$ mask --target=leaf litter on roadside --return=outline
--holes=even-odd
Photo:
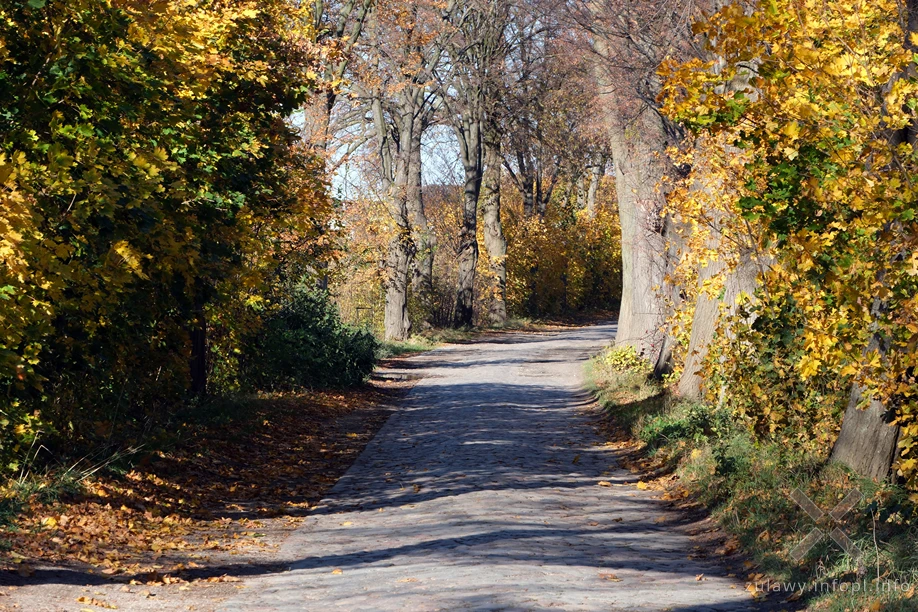
[[[393,400],[410,385],[385,381],[369,384],[356,390],[267,396],[252,400],[252,410],[243,427],[211,425],[187,426],[188,437],[173,449],[148,454],[124,474],[98,474],[87,480],[80,493],[49,504],[31,498],[12,524],[0,529],[0,537],[10,545],[0,558],[4,566],[25,580],[34,573],[34,566],[81,565],[89,572],[134,585],[186,584],[190,581],[235,582],[235,576],[215,575],[207,568],[211,554],[236,554],[271,549],[265,523],[271,522],[274,532],[293,529],[353,461],[387,416]]]

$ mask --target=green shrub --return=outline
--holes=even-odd
[[[610,346],[601,353],[598,359],[601,364],[610,368],[618,372],[635,371],[639,372],[648,371],[650,366],[649,362],[640,356],[637,352],[634,346]]]
[[[636,437],[652,449],[670,445],[681,441],[696,444],[707,442],[717,445],[734,433],[739,431],[729,411],[723,408],[718,408],[698,403],[683,402],[676,404],[667,410],[648,414],[640,420],[636,432]]]
[[[369,331],[342,324],[336,307],[325,293],[299,283],[293,289],[280,309],[269,316],[257,334],[250,339],[242,367],[244,385],[255,389],[272,390],[320,387],[340,387],[354,385],[364,381],[374,368],[379,347],[377,340]]]

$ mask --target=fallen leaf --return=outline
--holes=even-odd
[[[343,573],[343,571],[339,568],[334,568],[331,573],[337,575],[339,575]]]
[[[611,487],[612,485],[610,482],[606,481],[599,481],[597,484],[602,487]]]
[[[615,582],[619,582],[622,580],[613,573],[600,573],[599,576],[600,579],[603,580]]]
[[[108,609],[117,609],[117,606],[108,603],[91,597],[82,596],[76,599],[77,603],[88,604],[97,607]]]

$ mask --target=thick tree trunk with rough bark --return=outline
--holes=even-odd
[[[462,222],[458,258],[458,274],[454,326],[459,327],[471,327],[474,323],[474,292],[479,252],[477,236],[477,212],[483,173],[483,151],[481,119],[461,118],[453,125],[459,144],[464,173],[464,182],[462,212]]]
[[[667,144],[663,121],[653,111],[641,112],[632,120],[620,113],[614,113],[610,120],[610,148],[614,165],[622,239],[622,298],[615,344],[634,346],[638,353],[653,363],[658,360],[665,336],[662,329],[667,313],[659,293],[664,280],[666,245],[662,235],[663,223],[659,215],[664,203],[657,186],[663,174],[663,168],[656,154],[665,150]]]
[[[896,450],[899,434],[899,425],[890,422],[888,411],[882,402],[869,398],[865,409],[859,407],[863,401],[863,388],[856,383],[852,387],[839,435],[833,448],[831,459],[847,466],[860,475],[877,480],[882,480],[889,476],[892,464],[896,456]],[[865,351],[865,355],[876,351],[885,358],[889,344],[875,331]],[[872,309],[872,315],[877,318],[885,308],[885,304],[880,300],[875,300]]]
[[[463,220],[460,232],[460,241],[458,259],[458,275],[456,305],[454,322],[457,327],[471,327],[474,322],[474,290],[479,252],[477,238],[477,206],[481,182],[481,173],[471,170],[465,170],[465,184],[463,194]]]
[[[832,452],[831,458],[849,467],[862,476],[883,481],[889,474],[892,463],[895,458],[899,429],[896,424],[888,422],[886,416],[887,411],[881,402],[871,399],[865,410],[857,407],[862,400],[863,389],[859,386],[853,385],[844,417],[841,431]]]
[[[499,136],[494,135],[487,138],[484,143],[485,157],[484,161],[485,165],[481,193],[484,229],[484,241],[487,253],[493,286],[489,307],[489,320],[492,325],[503,325],[507,319],[506,296],[506,283],[507,279],[506,264],[507,242],[503,233],[501,215],[501,174],[502,162]]]
[[[587,193],[586,178],[584,173],[580,173],[575,182],[576,198],[576,206],[577,210],[585,210],[587,207]]]
[[[671,216],[667,215],[663,220],[663,229],[662,238],[665,245],[663,279],[671,276],[675,271],[675,265],[679,258],[682,245],[682,239]],[[676,339],[667,327],[663,335],[662,344],[654,362],[653,375],[656,379],[661,379],[672,372],[673,366],[672,360]],[[668,300],[666,308],[678,308],[682,301],[682,297],[680,288],[664,281],[658,290],[659,298]]]
[[[389,247],[385,264],[386,274],[385,286],[386,292],[386,298],[384,314],[384,333],[386,339],[395,340],[403,340],[409,337],[410,327],[407,304],[410,269],[414,246],[414,243],[407,228],[403,226],[391,241]]]
[[[707,354],[709,344],[713,339],[718,320],[720,300],[705,293],[700,293],[697,299],[693,316],[688,349],[684,361],[684,368],[677,387],[678,395],[687,399],[698,400],[702,398],[702,386],[703,380],[701,366]],[[723,262],[719,261],[710,262],[699,271],[698,283],[700,287],[708,280],[720,273],[723,269]]]
[[[384,262],[386,299],[384,314],[384,335],[387,340],[405,340],[411,332],[407,306],[412,262],[415,254],[415,245],[412,235],[408,208],[409,174],[411,146],[417,126],[412,105],[406,105],[413,111],[400,113],[398,129],[391,132],[380,97],[372,101],[371,109],[378,135],[378,151],[388,213],[394,226],[394,234],[390,241],[386,258]]]

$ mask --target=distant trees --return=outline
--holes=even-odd
[[[591,173],[579,204],[583,209],[595,198],[607,154],[590,118],[596,110],[589,62],[576,31],[562,22],[557,11],[528,0],[503,0],[499,2],[378,4],[371,10],[361,38],[354,47],[356,62],[348,73],[350,94],[336,115],[348,120],[339,126],[339,134],[352,139],[356,129],[373,143],[379,159],[370,165],[382,183],[392,222],[389,254],[386,259],[387,310],[385,327],[387,338],[400,339],[408,336],[410,324],[406,309],[409,293],[429,303],[433,245],[418,187],[424,156],[420,154],[425,129],[434,124],[452,130],[462,170],[463,200],[453,325],[466,326],[474,322],[480,239],[487,251],[488,319],[497,325],[506,320],[506,242],[502,230],[501,193],[507,176],[524,197],[526,214],[543,216],[558,184],[567,184],[565,198],[584,174]],[[483,214],[483,233],[479,236],[479,214]]]

